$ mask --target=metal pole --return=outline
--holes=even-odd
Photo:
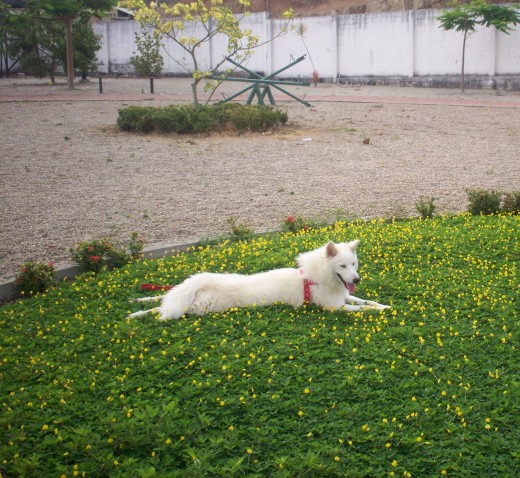
[[[154,81],[153,77],[150,77],[150,93],[153,94],[154,94]]]
[[[102,94],[103,92],[102,76],[98,78],[99,86],[99,93]]]

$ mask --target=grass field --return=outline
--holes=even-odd
[[[520,216],[462,216],[421,221],[339,223],[317,230],[200,248],[190,253],[161,260],[138,262],[117,271],[82,277],[39,296],[0,308],[0,474],[7,477],[98,476],[150,477],[154,476],[369,477],[400,476],[520,477],[519,275],[520,253]],[[140,307],[128,299],[142,295],[140,283],[176,284],[197,270],[250,273],[294,264],[296,254],[323,245],[327,240],[344,241],[359,238],[360,276],[359,296],[394,306],[382,312],[347,313],[308,306],[298,309],[282,305],[235,310],[163,323],[151,317],[128,321],[124,316]]]

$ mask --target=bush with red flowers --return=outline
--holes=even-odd
[[[93,272],[97,274],[105,267],[121,267],[141,257],[144,241],[137,233],[133,233],[127,244],[114,244],[111,240],[106,238],[97,240],[79,242],[75,247],[69,249],[71,259],[85,272]]]
[[[286,231],[293,232],[301,231],[302,230],[306,232],[310,230],[314,226],[314,222],[299,215],[295,216],[290,215],[286,218],[282,224],[282,229]]]
[[[21,267],[15,279],[15,285],[21,295],[30,295],[47,291],[51,286],[55,284],[55,274],[56,276],[54,265],[52,262],[47,264],[32,262],[26,262]]]

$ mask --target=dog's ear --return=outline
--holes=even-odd
[[[327,243],[326,248],[326,255],[328,258],[333,257],[335,257],[338,252],[338,250],[335,245],[334,242],[331,241]]]
[[[355,252],[356,248],[358,245],[360,241],[361,240],[355,240],[353,241],[352,241],[347,244],[350,249]]]

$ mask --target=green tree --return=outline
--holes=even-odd
[[[455,30],[463,33],[461,76],[461,90],[464,94],[465,84],[465,58],[466,42],[469,35],[474,32],[478,26],[495,27],[499,32],[508,33],[512,30],[511,25],[515,25],[520,22],[520,13],[513,7],[503,6],[491,4],[483,0],[473,0],[469,3],[465,4],[454,2],[452,8],[443,12],[437,19],[440,21],[440,28],[447,30]]]
[[[9,6],[0,0],[0,77],[3,77],[4,70],[7,77],[10,70],[18,63],[19,59],[14,40],[16,33],[20,28],[18,19],[19,15],[11,12]]]
[[[27,5],[30,10],[33,17],[50,20],[59,21],[65,25],[66,41],[66,50],[67,54],[66,69],[68,77],[68,84],[70,90],[74,88],[73,40],[73,23],[80,20],[87,21],[93,17],[99,18],[112,8],[117,4],[117,0],[28,0]]]
[[[238,62],[247,59],[252,53],[254,48],[260,46],[260,40],[250,29],[241,29],[240,24],[241,20],[249,14],[250,0],[239,0],[241,12],[235,15],[231,8],[222,4],[222,0],[195,0],[190,3],[160,4],[143,0],[123,0],[119,3],[126,8],[133,11],[135,20],[139,22],[143,28],[152,28],[156,38],[166,37],[171,40],[183,50],[191,60],[191,66],[187,66],[175,58],[167,51],[174,61],[189,73],[193,79],[192,88],[193,104],[199,105],[197,90],[199,83],[210,76],[227,61],[225,57],[214,66],[212,71],[204,71],[201,67],[198,56],[202,46],[218,35],[225,38],[227,43],[227,56]],[[288,22],[292,19],[292,11],[288,11],[284,15]]]
[[[160,53],[160,40],[146,31],[142,31],[142,35],[135,34],[136,49],[139,51],[131,57],[130,62],[134,67],[137,73],[144,76],[152,76],[160,74],[164,65],[164,61]]]
[[[7,34],[9,39],[9,56],[18,59],[22,69],[40,78],[50,75],[51,83],[55,84],[55,75],[57,68],[61,65],[66,71],[66,58],[65,29],[64,25],[58,22],[31,18],[28,14],[15,15],[8,26]],[[73,50],[77,69],[83,76],[95,67],[96,52],[101,46],[101,38],[95,34],[90,24],[86,23],[76,23],[73,26],[74,36]]]
[[[73,25],[73,47],[74,67],[76,72],[79,73],[82,79],[86,79],[88,73],[96,69],[96,52],[100,49],[102,44],[101,40],[101,36],[95,33],[90,23],[84,22],[78,22]],[[63,48],[60,58],[66,69],[66,48]]]

